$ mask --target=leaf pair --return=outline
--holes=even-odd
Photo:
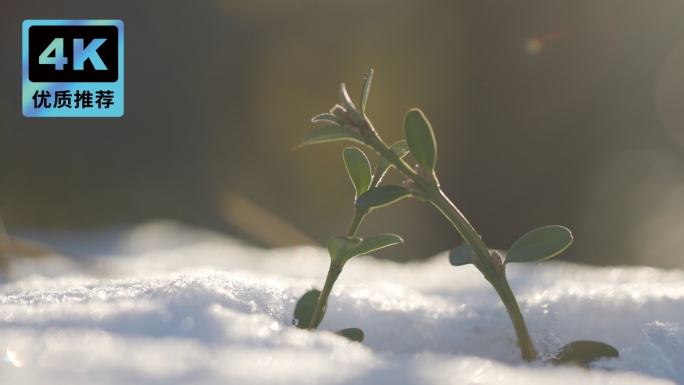
[[[401,238],[393,234],[382,234],[365,240],[359,238],[355,238],[344,236],[335,236],[330,238],[327,245],[331,259],[331,271],[335,268],[338,272],[333,279],[331,285],[333,284],[341,269],[349,259],[361,255],[386,247],[403,242]],[[325,297],[321,299],[321,291],[317,290],[311,290],[303,295],[298,302],[295,308],[294,317],[294,324],[298,327],[304,329],[317,328],[324,317],[329,291],[327,291]],[[346,329],[339,332],[341,334],[353,340],[359,341],[363,340],[363,332],[359,329]],[[323,301],[322,313],[318,313],[314,316],[319,301]],[[325,284],[328,285],[331,274],[329,274]],[[311,325],[311,320],[316,318],[315,325]]]
[[[513,244],[506,255],[504,264],[511,262],[521,263],[530,262],[536,262],[551,258],[563,251],[572,243],[573,238],[571,233],[567,228],[553,225],[536,229],[526,234]],[[449,254],[449,260],[452,265],[459,266],[472,263],[472,256],[473,250],[466,242],[451,250]]]
[[[337,236],[330,238],[327,245],[333,263],[337,263],[343,266],[349,260],[354,257],[366,254],[376,250],[384,248],[396,244],[403,243],[403,239],[395,234],[383,234],[365,239],[353,237]]]

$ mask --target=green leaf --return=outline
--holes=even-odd
[[[355,134],[343,127],[338,126],[326,126],[318,128],[312,131],[303,138],[301,143],[298,147],[311,144],[342,140],[349,140],[361,143],[363,143],[361,139]]]
[[[364,116],[365,114],[365,109],[371,84],[373,74],[373,70],[371,69],[366,75],[364,81],[361,97],[361,112]]]
[[[390,150],[394,152],[397,156],[397,157],[401,159],[402,158],[409,153],[409,149],[406,140],[399,140],[390,146]],[[388,161],[383,158],[382,158],[385,162],[389,163]]]
[[[369,190],[357,198],[355,204],[355,208],[366,209],[381,207],[388,205],[411,195],[411,193],[402,186],[398,185],[384,185]]]
[[[346,87],[344,83],[341,83],[339,93],[340,102],[343,107],[349,112],[356,110],[355,106],[351,100],[347,92]]]
[[[346,255],[348,253],[361,243],[362,239],[358,238],[354,238],[345,236],[333,236],[328,240],[327,247],[332,260],[335,261],[343,262]]]
[[[533,262],[548,259],[560,253],[572,243],[573,239],[571,232],[565,227],[553,225],[539,228],[526,234],[513,244],[506,256],[505,263],[514,262]]]
[[[348,113],[355,117],[356,123],[362,122],[364,118],[358,111],[351,100],[347,92],[346,87],[343,82],[340,87],[339,94],[341,105],[346,109]]]
[[[473,263],[472,255],[474,252],[472,248],[465,241],[458,246],[449,252],[449,259],[450,263],[454,266],[460,266]]]
[[[309,291],[302,296],[297,303],[295,309],[293,323],[297,328],[308,329],[321,292],[315,289]]]
[[[602,358],[614,358],[619,357],[619,353],[617,349],[605,343],[594,341],[586,341],[575,341],[563,346],[552,361],[554,364],[575,363],[584,366],[586,366],[592,362]]]
[[[397,235],[393,234],[382,234],[364,240],[360,243],[352,250],[347,253],[344,257],[344,262],[345,262],[354,257],[366,254],[379,249],[387,247],[393,245],[403,243],[403,239]]]
[[[362,150],[354,147],[348,147],[343,152],[343,157],[348,174],[356,190],[356,195],[357,197],[367,191],[371,183],[372,176],[370,162]]]
[[[341,126],[344,126],[344,122],[338,117],[332,114],[328,113],[324,113],[318,115],[313,118],[312,117],[312,122],[316,122],[323,121],[331,122]]]
[[[378,162],[371,186],[377,186],[380,182],[386,173],[390,168],[393,165],[383,157],[380,157]],[[397,156],[400,159],[407,155],[409,151],[407,143],[405,140],[400,140],[390,146],[390,150],[394,152]]]
[[[364,339],[364,333],[361,329],[355,328],[346,328],[348,329],[343,329],[336,332],[335,333],[356,342],[362,342]]]
[[[436,157],[437,153],[436,142],[432,128],[429,122],[421,110],[417,109],[410,109],[405,116],[404,124],[405,136],[410,150],[413,156],[420,166],[422,166],[429,175],[433,175],[436,162]]]

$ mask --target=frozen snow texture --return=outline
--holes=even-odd
[[[620,350],[621,358],[596,362],[593,370],[522,362],[511,323],[495,292],[472,266],[451,268],[444,253],[426,262],[401,264],[364,257],[350,261],[333,291],[320,331],[312,333],[292,327],[292,314],[297,298],[313,287],[321,287],[330,260],[325,250],[308,247],[263,251],[214,234],[166,222],[154,222],[118,236],[101,236],[91,244],[78,237],[50,239],[75,253],[86,248],[90,257],[74,259],[17,260],[12,267],[21,279],[0,286],[0,348],[6,356],[0,368],[2,383],[23,384],[468,384],[655,384],[684,383],[684,328],[678,325],[684,315],[684,272],[641,268],[592,268],[557,262],[509,266],[509,276],[536,346],[544,357],[550,357],[560,346],[573,340],[590,339],[607,342]],[[328,331],[360,326],[367,335],[363,344],[353,343]]]

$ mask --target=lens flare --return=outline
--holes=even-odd
[[[536,55],[540,53],[543,49],[544,48],[541,39],[537,38],[530,38],[526,40],[525,44],[525,48],[526,52],[532,55]]]
[[[7,360],[17,367],[21,367],[24,366],[25,362],[20,358],[18,353],[13,347],[9,346],[8,346],[6,350],[7,352]]]
[[[565,35],[565,30],[558,30],[546,35],[528,38],[524,43],[524,49],[528,54],[533,55],[538,55],[543,51],[553,42]]]

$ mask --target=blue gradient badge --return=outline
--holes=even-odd
[[[22,71],[23,77],[22,106],[24,117],[121,117],[124,111],[124,79],[123,22],[119,20],[27,20],[23,22],[22,41]]]

